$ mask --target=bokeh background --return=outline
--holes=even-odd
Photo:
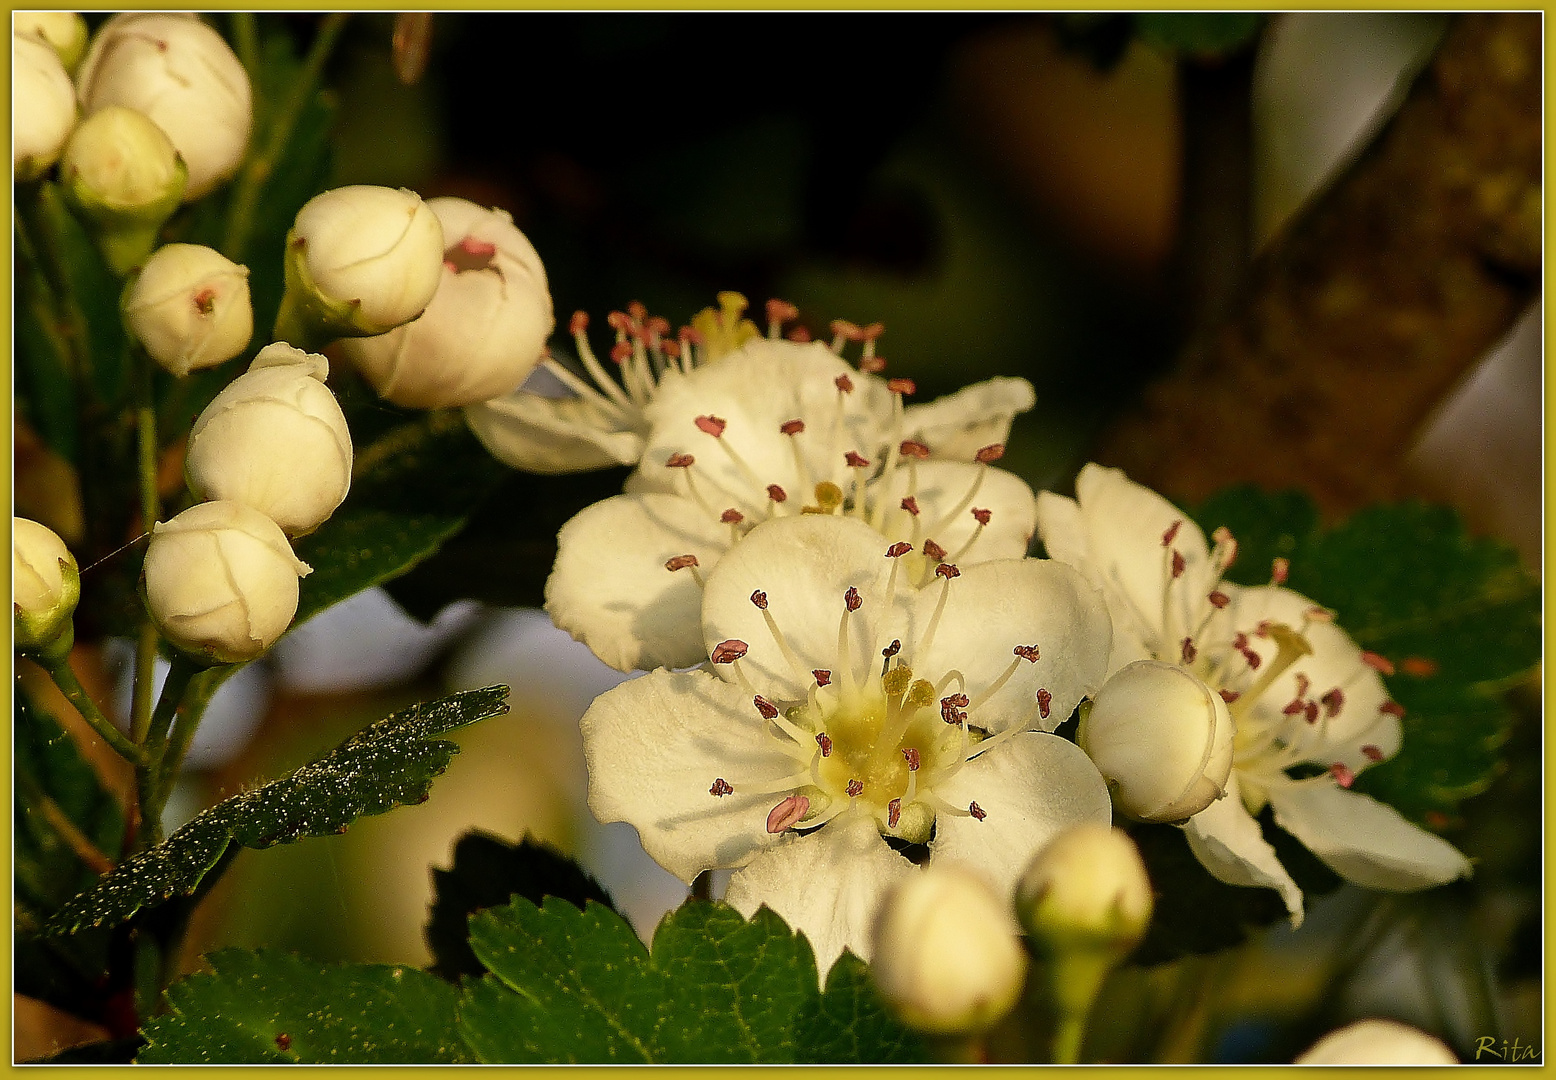
[[[679,326],[723,289],[793,301],[818,333],[834,318],[883,323],[890,372],[916,378],[923,399],[996,374],[1022,374],[1037,386],[1038,407],[1017,421],[1005,463],[1035,487],[1065,488],[1111,421],[1171,365],[1191,329],[1234,301],[1237,273],[1378,132],[1445,32],[1443,14],[1287,13],[1262,20],[1251,45],[1219,55],[1182,55],[1141,37],[1123,16],[895,14],[489,14],[437,14],[426,73],[408,86],[390,64],[391,15],[355,16],[327,76],[339,105],[333,180],[411,187],[426,196],[454,194],[507,209],[545,259],[560,323],[577,308],[602,317],[636,299]],[[198,915],[186,968],[218,944],[290,948],[316,958],[426,963],[422,932],[433,866],[447,866],[455,838],[470,829],[543,839],[574,855],[606,886],[644,937],[687,890],[645,857],[630,826],[601,826],[587,813],[578,718],[592,697],[620,679],[534,609],[544,567],[523,567],[503,537],[546,510],[530,487],[499,490],[452,548],[388,590],[372,590],[310,620],[225,687],[209,713],[170,811],[181,820],[224,794],[300,764],[363,725],[411,702],[500,681],[513,687],[511,714],[457,733],[463,751],[424,805],[361,821],[348,835],[244,854]],[[1111,1006],[1163,1018],[1153,1046],[1101,1039],[1097,1053],[1123,1060],[1285,1060],[1309,1036],[1354,1016],[1387,1014],[1445,1033],[1464,1054],[1482,1033],[1540,1032],[1540,689],[1517,691],[1523,715],[1501,783],[1469,805],[1456,841],[1482,858],[1474,884],[1380,904],[1348,887],[1320,901],[1300,933],[1277,927],[1237,954],[1189,958],[1114,982]],[[1477,361],[1402,451],[1411,491],[1458,506],[1473,530],[1514,545],[1531,571],[1541,570],[1542,314],[1536,303]],[[109,642],[98,677],[125,683],[129,652]],[[460,599],[459,575],[497,579],[485,602]],[[79,1036],[39,1020],[37,1053]],[[304,45],[318,17],[277,15]],[[33,1013],[18,1012],[18,1055]]]

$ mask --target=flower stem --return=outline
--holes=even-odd
[[[241,262],[254,222],[261,193],[285,150],[298,119],[316,87],[325,64],[339,38],[348,17],[348,13],[333,13],[323,18],[301,71],[292,83],[290,93],[274,116],[269,128],[267,142],[262,150],[249,158],[238,181],[228,216],[228,227],[220,249],[224,255],[236,262]]]
[[[53,661],[46,657],[39,657],[38,661],[54,682],[80,714],[103,739],[122,757],[139,767],[143,760],[142,751],[122,733],[101,711],[79,681],[66,656]]]
[[[225,676],[224,669],[212,668],[198,674],[192,679],[163,756],[157,781],[159,801],[165,806],[205,711]]]
[[[1055,957],[1050,966],[1052,977],[1051,991],[1057,1017],[1052,1056],[1052,1064],[1072,1065],[1080,1062],[1084,1038],[1090,1014],[1105,980],[1118,958],[1112,951],[1080,949],[1062,953]]]
[[[252,11],[237,11],[232,13],[232,34],[236,53],[250,80],[251,85],[257,83],[259,73],[260,59],[256,16]]]
[[[175,654],[153,712],[146,739],[142,747],[143,758],[136,771],[137,799],[140,821],[137,848],[142,849],[152,846],[161,840],[161,814],[166,801],[166,793],[162,791],[161,773],[167,747],[169,730],[193,679],[202,670],[195,662],[180,654]]]

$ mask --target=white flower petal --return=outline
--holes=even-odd
[[[496,459],[514,468],[541,474],[562,474],[636,463],[643,453],[644,437],[609,408],[585,398],[552,398],[522,390],[465,408],[466,422],[479,441]]]
[[[892,612],[885,611],[887,580],[894,561],[884,555],[889,541],[858,520],[825,515],[805,515],[775,519],[755,527],[727,553],[709,577],[702,607],[703,636],[708,655],[723,640],[738,639],[750,648],[739,664],[756,691],[777,700],[803,699],[813,680],[810,670],[839,668],[838,637],[848,588],[856,588],[862,603],[850,617],[849,651],[856,675],[880,671],[876,641],[889,633],[887,626],[904,626],[911,589],[900,579]],[[790,664],[751,597],[757,590],[765,594],[768,611],[797,660]],[[736,679],[731,664],[714,668],[725,679]]]
[[[569,520],[558,533],[558,555],[545,589],[545,608],[556,624],[587,645],[604,662],[622,671],[660,666],[687,667],[706,659],[700,632],[701,591],[691,569],[667,570],[666,561],[685,554],[696,555],[703,574],[717,562],[730,543],[730,528],[710,519],[695,503],[669,494],[619,495],[590,506]]]
[[[971,461],[978,450],[989,445],[1007,442],[1013,416],[1032,409],[1036,399],[1032,385],[1024,378],[998,377],[973,384],[927,403],[908,406],[905,411],[905,436],[928,445],[934,458],[956,461]]]
[[[896,882],[917,871],[913,865],[886,845],[869,816],[849,811],[806,837],[788,835],[782,843],[769,847],[731,878],[725,900],[748,918],[763,904],[805,935],[814,950],[821,984],[845,947],[867,961],[870,955],[870,927],[883,896]]]
[[[947,553],[947,560],[959,564],[1025,557],[1037,523],[1036,497],[1026,483],[1014,474],[1001,469],[957,462],[931,461],[916,462],[911,469],[900,466],[871,492],[872,507],[884,501],[883,531],[892,539],[910,539],[916,534],[936,541]],[[920,511],[917,522],[900,505],[917,473],[913,492]],[[972,509],[989,510],[991,519],[972,546],[962,551],[979,527]]]
[[[674,673],[660,669],[624,683],[596,698],[580,721],[588,776],[588,805],[600,822],[624,821],[636,827],[646,851],[671,873],[689,883],[702,869],[739,866],[778,839],[766,832],[767,815],[785,795],[744,790],[748,780],[754,788],[763,779],[781,779],[799,767],[763,734],[760,719],[747,696],[703,671]],[[733,793],[718,798],[708,790],[719,777],[734,787]]]
[[[939,813],[931,846],[933,860],[947,859],[967,864],[985,875],[1004,898],[1013,896],[1017,878],[1040,849],[1066,828],[1086,822],[1111,823],[1111,804],[1104,780],[1080,748],[1058,736],[1023,732],[970,761],[955,776],[934,785],[934,794],[964,808],[974,801],[988,815],[982,820]]]
[[[1364,887],[1392,891],[1416,891],[1469,875],[1473,871],[1468,860],[1451,844],[1408,821],[1393,808],[1361,794],[1328,784],[1280,786],[1269,791],[1276,823],[1297,838],[1337,874]]]
[[[1294,927],[1301,924],[1304,914],[1302,893],[1279,861],[1274,850],[1264,839],[1258,822],[1245,810],[1235,768],[1228,780],[1227,794],[1190,819],[1184,826],[1185,835],[1197,859],[1217,879],[1236,886],[1273,888],[1280,893]]]
[[[910,660],[917,674],[937,682],[947,671],[961,671],[973,706],[968,722],[993,732],[1020,723],[1050,731],[1064,721],[1082,698],[1101,687],[1112,629],[1103,597],[1076,570],[1050,560],[1022,559],[970,565],[953,581],[936,580],[916,595]],[[1015,647],[1037,646],[1037,662],[1018,659]],[[1042,716],[1038,704],[1039,688],[1051,695],[1047,717]],[[991,697],[987,691],[1009,671],[1011,675]],[[942,593],[947,598],[936,619]]]

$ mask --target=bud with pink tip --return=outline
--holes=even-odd
[[[220,364],[240,354],[248,345],[254,329],[247,268],[234,263],[209,247],[182,243],[166,245],[156,250],[126,287],[120,306],[128,329],[163,369],[176,376]]]

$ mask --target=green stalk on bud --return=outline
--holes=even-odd
[[[1016,910],[1036,954],[1047,961],[1057,1022],[1053,1058],[1055,1064],[1078,1063],[1087,1020],[1106,977],[1143,938],[1154,908],[1151,886],[1138,849],[1123,831],[1091,822],[1066,830],[1039,852],[1020,877],[1016,892]]]
[[[143,264],[157,246],[159,231],[180,204],[188,178],[188,169],[166,134],[142,113],[120,106],[107,106],[78,124],[65,148],[60,168],[66,197],[91,233],[111,270],[121,278]]]
[[[76,560],[59,536],[45,526],[25,518],[13,517],[13,595],[15,647],[19,652],[49,662],[58,662],[68,655],[73,645],[73,614],[80,596],[80,579]]]

